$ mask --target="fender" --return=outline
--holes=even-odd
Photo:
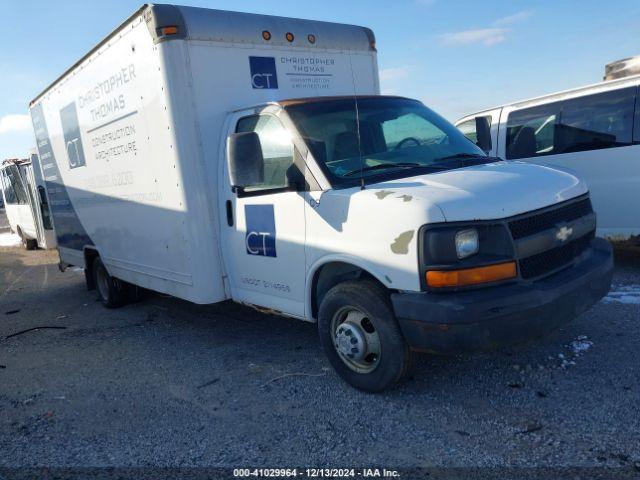
[[[312,322],[318,321],[312,315],[313,283],[313,279],[318,270],[328,263],[339,262],[350,264],[367,272],[379,281],[382,285],[386,285],[385,276],[379,270],[377,265],[363,261],[361,258],[347,254],[328,254],[316,260],[312,266],[308,269],[306,278],[305,319]]]

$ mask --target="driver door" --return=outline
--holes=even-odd
[[[242,132],[256,132],[259,137],[264,160],[264,182],[233,192],[230,180],[228,157],[224,164],[224,171],[220,180],[221,234],[223,257],[226,269],[228,286],[234,300],[276,310],[294,316],[303,317],[305,308],[305,192],[299,190],[300,167],[294,162],[295,148],[291,135],[274,113],[257,112],[253,109],[234,114],[230,120],[227,135]],[[229,154],[225,148],[225,157]]]

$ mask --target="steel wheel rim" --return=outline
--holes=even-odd
[[[380,362],[381,352],[381,347],[379,335],[373,324],[365,313],[355,307],[348,306],[340,309],[334,314],[331,324],[331,336],[334,349],[343,363],[353,371],[364,374],[373,372]]]

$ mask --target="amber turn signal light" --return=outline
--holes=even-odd
[[[162,27],[161,30],[162,35],[174,35],[178,33],[178,27],[174,26],[169,26],[165,27]]]
[[[474,285],[508,279],[516,277],[517,271],[515,261],[487,266],[459,270],[443,271],[428,271],[426,274],[426,280],[429,287],[439,288],[444,287],[457,287]]]

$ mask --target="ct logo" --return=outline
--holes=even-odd
[[[278,89],[278,81],[276,69],[275,58],[273,57],[263,57],[249,56],[249,61],[252,89]]]
[[[271,80],[272,74],[262,73],[264,74],[256,74],[252,75],[252,85],[254,89],[268,89],[272,88],[271,85]]]
[[[264,204],[260,205],[245,205],[245,217],[246,223],[245,246],[247,255],[269,257],[276,257],[276,232],[274,212],[274,206],[271,204]]]
[[[253,231],[247,233],[245,240],[247,251],[249,254],[266,256],[267,248],[267,239],[271,234],[268,232],[257,232]]]
[[[77,111],[75,101],[60,110],[60,117],[66,149],[68,157],[69,166],[71,169],[84,166],[86,165],[86,161],[82,143]]]
[[[79,138],[75,138],[67,142],[67,151],[69,159],[70,168],[74,168],[80,166],[81,161],[79,148],[78,146]]]

